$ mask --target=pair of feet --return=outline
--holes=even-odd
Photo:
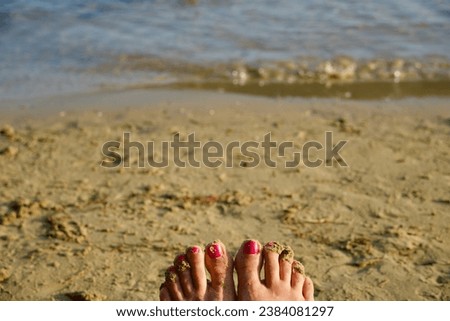
[[[243,242],[234,260],[221,241],[215,241],[207,245],[204,250],[198,246],[193,246],[187,249],[186,253],[178,255],[174,260],[174,264],[167,269],[164,282],[160,289],[160,300],[165,301],[216,300],[248,300],[271,301],[275,300],[290,301],[305,300],[310,301],[314,300],[314,291],[313,284],[310,278],[305,276],[303,264],[294,260],[294,251],[288,246],[283,246],[276,242],[270,242],[263,246],[257,240],[248,240]],[[237,273],[237,293],[235,287],[233,275],[235,269]],[[211,280],[207,280],[206,270],[210,273]],[[260,277],[262,268],[264,271],[264,279]]]

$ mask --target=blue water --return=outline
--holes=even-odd
[[[383,70],[392,73],[398,72],[414,79],[450,78],[450,1],[426,0],[334,1],[304,1],[288,0],[270,1],[204,0],[192,1],[170,0],[96,0],[92,1],[68,0],[22,0],[10,1],[0,0],[0,99],[11,99],[86,91],[106,87],[117,87],[147,83],[161,83],[183,81],[206,81],[210,78],[235,77],[245,81],[251,76],[249,70],[253,68],[259,72],[258,80],[297,81],[299,74],[310,71],[320,78],[320,68],[328,75],[336,76],[322,65],[343,55],[361,71],[368,66],[374,77],[383,77]],[[377,72],[372,72],[370,61],[381,62],[382,67],[376,66]],[[283,77],[287,69],[295,71],[295,78]],[[359,81],[363,78],[359,73],[349,76]],[[242,68],[250,76],[238,74]]]

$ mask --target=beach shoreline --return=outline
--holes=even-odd
[[[264,242],[275,240],[291,245],[316,285],[318,300],[449,300],[450,249],[445,242],[450,229],[448,188],[450,180],[449,152],[450,114],[448,99],[434,97],[368,101],[333,98],[272,98],[206,91],[165,89],[105,92],[0,103],[0,187],[0,240],[3,256],[0,268],[0,300],[156,300],[165,269],[176,255],[190,245],[203,245],[215,239],[221,239],[233,254],[244,239],[254,238]],[[341,154],[348,166],[344,167],[334,162],[314,168],[301,164],[295,168],[259,166],[253,168],[239,167],[244,156],[236,154],[233,168],[178,167],[172,162],[166,168],[138,167],[136,154],[131,155],[131,167],[101,168],[103,144],[108,141],[121,141],[124,132],[130,133],[133,141],[159,143],[170,140],[177,132],[184,140],[192,132],[200,142],[216,141],[224,145],[232,141],[262,141],[265,134],[270,133],[276,142],[292,141],[296,147],[310,141],[324,143],[326,131],[332,132],[334,141],[348,141]],[[319,159],[324,156],[318,151],[312,157]]]

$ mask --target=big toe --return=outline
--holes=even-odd
[[[262,286],[260,277],[260,273],[262,265],[261,244],[255,240],[248,240],[243,242],[236,256],[235,262],[235,266],[238,277],[238,296],[240,300],[249,300],[258,299],[253,296],[260,292],[254,289]]]
[[[206,256],[205,257],[205,265],[211,277],[210,287],[208,289],[207,300],[235,300],[235,289],[233,277],[233,261],[232,256],[227,253],[225,245],[220,241],[217,240],[207,245],[205,249]]]

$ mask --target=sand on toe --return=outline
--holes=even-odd
[[[153,91],[102,93],[76,97],[34,100],[24,107],[4,102],[0,105],[0,300],[157,300],[159,286],[172,259],[189,245],[204,244],[220,238],[233,253],[244,239],[253,238],[264,242],[275,240],[290,245],[314,282],[317,300],[450,300],[449,198],[450,168],[449,156],[450,112],[448,100],[427,98],[417,100],[371,101],[352,101],[337,99],[277,99],[195,91]],[[120,140],[124,132],[129,132],[133,141],[169,141],[177,131],[184,140],[192,132],[202,144],[212,139],[225,144],[232,141],[261,141],[269,131],[276,142],[291,141],[298,147],[311,139],[323,143],[325,131],[332,131],[334,141],[348,140],[340,153],[349,167],[331,166],[307,167],[303,165],[293,168],[260,166],[253,168],[237,166],[246,156],[233,154],[234,166],[213,168],[176,167],[172,162],[165,168],[137,168],[137,154],[131,153],[130,168],[101,168],[101,147],[106,141]],[[318,150],[311,158],[325,156]]]

